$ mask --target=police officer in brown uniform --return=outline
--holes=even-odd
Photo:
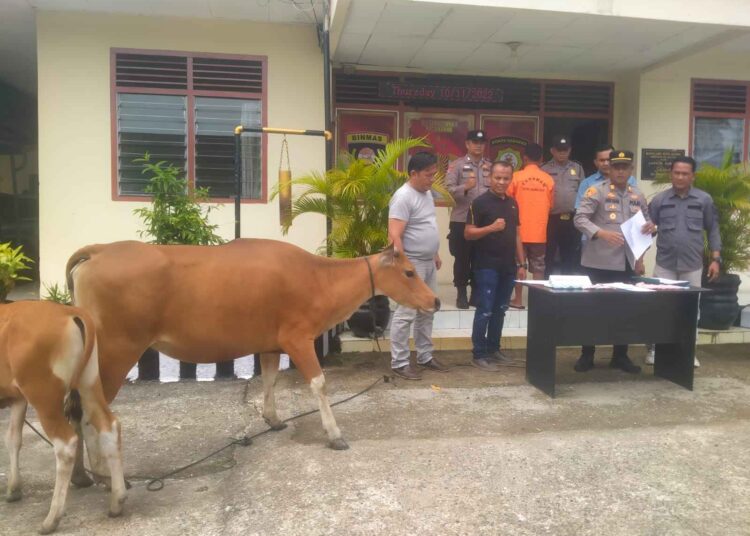
[[[573,219],[575,212],[575,203],[580,182],[585,178],[585,172],[580,164],[569,159],[572,149],[569,136],[555,136],[550,151],[553,157],[540,168],[552,177],[555,183],[554,202],[548,222],[545,277],[548,278],[554,269],[556,256],[559,248],[560,262],[559,272],[563,274],[571,274],[577,272],[580,248],[580,235],[574,226]]]
[[[627,282],[634,273],[640,275],[644,273],[643,259],[635,259],[631,251],[625,242],[620,225],[641,211],[648,223],[650,219],[646,198],[636,187],[627,184],[632,170],[633,153],[629,151],[611,151],[610,156],[610,164],[611,168],[609,178],[590,187],[584,194],[574,219],[575,225],[587,238],[582,254],[581,265],[593,283]],[[610,366],[631,373],[640,373],[640,367],[633,364],[627,355],[628,345],[615,345]],[[583,346],[581,355],[574,367],[577,372],[584,372],[593,368],[595,346]]]
[[[457,290],[457,297],[456,306],[461,309],[469,309],[469,300],[467,296],[467,287],[470,283],[472,270],[471,262],[472,254],[472,243],[464,238],[464,229],[468,210],[473,200],[488,190],[492,162],[483,157],[486,144],[486,134],[481,130],[473,130],[468,132],[466,140],[467,155],[451,162],[446,176],[446,186],[454,198],[455,204],[450,217],[448,241],[450,254],[454,257],[453,272],[453,282]]]

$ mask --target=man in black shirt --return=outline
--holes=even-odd
[[[503,354],[499,349],[504,319],[516,278],[521,280],[526,278],[526,266],[522,242],[520,237],[518,208],[514,199],[505,194],[512,180],[513,166],[506,161],[497,161],[491,168],[490,189],[475,199],[470,206],[464,232],[465,238],[476,242],[474,247],[473,276],[478,296],[472,331],[473,365],[485,371],[498,371],[500,364],[512,364],[513,360]]]

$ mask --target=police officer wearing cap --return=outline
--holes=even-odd
[[[558,135],[554,137],[550,151],[553,158],[540,168],[550,175],[555,182],[554,201],[548,222],[545,277],[549,277],[553,270],[557,253],[559,248],[560,262],[559,273],[570,274],[577,272],[580,247],[580,236],[573,223],[576,197],[580,183],[584,178],[584,171],[581,165],[574,161],[570,160],[571,148],[570,137]]]
[[[446,178],[446,186],[454,198],[455,204],[450,217],[448,241],[450,254],[454,257],[453,272],[453,282],[457,290],[457,297],[456,306],[461,309],[469,309],[469,299],[467,295],[467,287],[470,283],[472,268],[471,262],[472,252],[472,243],[464,238],[464,230],[469,208],[473,200],[488,190],[491,167],[492,163],[483,156],[486,145],[486,133],[481,130],[473,130],[468,132],[466,140],[467,155],[450,162]]]
[[[629,151],[612,151],[610,155],[610,169],[609,178],[590,187],[585,193],[574,218],[575,226],[587,237],[582,254],[581,265],[593,283],[627,282],[634,273],[640,275],[645,272],[642,257],[636,260],[625,242],[620,226],[640,211],[650,223],[648,207],[645,197],[636,186],[632,186],[627,183],[633,168],[633,153]],[[610,366],[631,373],[640,373],[640,367],[633,364],[627,354],[628,345],[615,345]],[[574,367],[577,372],[584,372],[593,368],[595,346],[584,346],[580,357]],[[643,233],[651,232],[644,226]]]

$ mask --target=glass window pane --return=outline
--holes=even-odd
[[[195,97],[195,124],[196,142],[195,146],[196,176],[196,185],[200,187],[208,187],[210,197],[233,197],[236,193],[234,171],[234,128],[238,125],[261,127],[261,102],[257,100],[248,100],[205,97]],[[261,135],[256,133],[243,133],[241,138],[243,167],[242,184],[242,197],[257,199],[261,197]]]
[[[744,119],[711,118],[705,117],[696,117],[694,127],[694,157],[698,163],[707,163],[720,167],[725,150],[731,149],[733,154],[733,161],[736,163],[741,161],[744,150]]]
[[[150,179],[141,173],[143,165],[132,162],[138,158],[142,158],[146,152],[150,153],[153,161],[169,161],[184,171],[186,164],[186,131],[187,127],[186,112],[186,97],[169,95],[151,95],[122,93],[118,95],[117,115],[118,135],[118,182],[120,195],[144,195],[144,190]]]

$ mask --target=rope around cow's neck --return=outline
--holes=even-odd
[[[373,335],[372,337],[376,344],[379,353],[383,353],[379,342],[377,325],[374,311],[372,306],[370,306],[369,310],[372,322],[373,329],[372,333]],[[368,257],[364,257],[364,260],[367,266],[368,270],[371,289],[371,295],[370,299],[375,298],[375,290],[374,277],[372,269]]]
[[[375,297],[375,292],[374,277],[372,269],[368,257],[363,257],[368,269],[370,283],[371,289],[371,298]]]

